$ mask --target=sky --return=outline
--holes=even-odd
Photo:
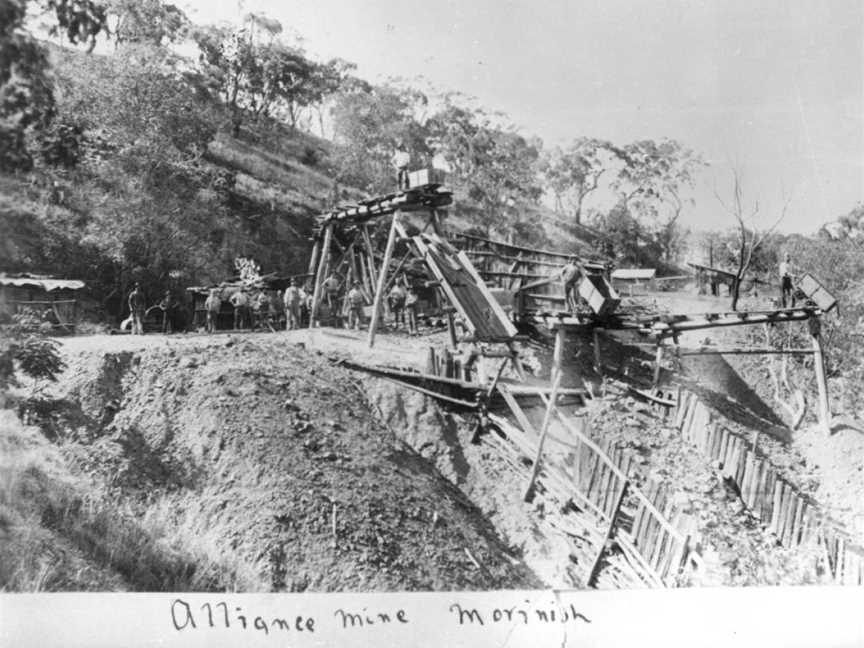
[[[525,135],[539,135],[549,147],[582,136],[606,138],[620,145],[639,139],[671,138],[700,153],[709,163],[681,220],[695,229],[723,228],[733,222],[716,197],[730,199],[732,167],[738,168],[748,206],[759,203],[755,226],[771,225],[789,203],[780,231],[810,233],[864,201],[864,3],[859,0],[782,1],[778,0],[534,0],[368,0],[194,0],[182,3],[194,22],[236,21],[246,12],[265,13],[302,37],[308,53],[320,59],[340,57],[358,64],[357,74],[371,81],[422,76],[435,87],[474,95],[485,108],[504,111]]]

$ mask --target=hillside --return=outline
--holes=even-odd
[[[98,338],[82,339],[63,354],[69,365],[54,392],[56,406],[43,422],[43,432],[54,435],[54,444],[4,412],[0,504],[4,542],[0,557],[0,577],[9,589],[323,591],[531,588],[541,584],[498,537],[494,529],[468,500],[380,421],[356,377],[299,345],[287,346],[280,336],[187,338],[169,345],[157,338],[151,348],[106,352]]]

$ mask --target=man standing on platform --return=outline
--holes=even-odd
[[[400,192],[409,188],[408,173],[408,169],[411,158],[409,153],[406,149],[403,141],[399,140],[392,158],[392,162],[397,171],[397,188]]]
[[[784,260],[779,265],[780,288],[781,296],[781,303],[783,308],[787,308],[787,300],[791,301],[791,307],[794,308],[796,302],[794,294],[790,261],[790,255],[787,251],[784,256]]]
[[[584,275],[584,271],[575,256],[571,256],[566,265],[562,268],[561,275],[565,299],[565,308],[572,313],[576,312],[579,300],[578,285],[581,279]]]

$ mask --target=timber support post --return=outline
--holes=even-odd
[[[561,365],[563,354],[563,349],[566,333],[564,327],[559,327],[556,331],[556,339],[553,354],[553,365],[551,373],[552,386],[538,441],[537,453],[532,468],[532,472],[523,497],[525,502],[529,502],[533,499],[534,485],[540,469],[545,438],[557,400],[558,391],[562,377]]]
[[[664,349],[663,346],[663,338],[661,337],[657,341],[656,351],[653,381],[653,387],[655,388],[659,386],[661,377],[663,354]]]
[[[309,316],[309,328],[314,328],[321,299],[321,293],[323,288],[324,276],[328,262],[333,226],[331,222],[325,226],[324,240],[320,250],[320,258],[318,262],[317,272],[315,276],[315,280],[312,305]]]
[[[455,324],[455,320],[454,315],[452,310],[448,310],[446,314],[447,316],[447,325],[450,342],[452,348],[456,349],[458,346],[458,341]]]
[[[372,318],[369,326],[368,345],[371,349],[374,344],[374,341],[377,327],[380,317],[384,291],[388,269],[392,256],[395,245],[396,232],[398,225],[399,213],[397,210],[393,215],[390,230],[380,271],[377,278],[377,285],[373,305]]]
[[[593,338],[594,362],[596,372],[602,376],[603,374],[601,353],[599,333],[599,329],[595,328],[592,330]]]
[[[819,416],[820,426],[826,434],[830,434],[831,426],[831,418],[828,394],[826,374],[824,360],[824,353],[821,342],[821,321],[815,316],[808,319],[808,327],[812,340],[814,361],[814,365],[818,390],[819,406]]]

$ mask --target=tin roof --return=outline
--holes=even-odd
[[[35,287],[40,288],[48,292],[63,289],[77,290],[82,288],[86,285],[83,281],[77,280],[56,279],[46,275],[24,274],[23,273],[14,275],[0,274],[0,286]]]
[[[656,269],[650,268],[620,268],[612,271],[611,278],[617,280],[649,280],[655,277],[656,273]]]

